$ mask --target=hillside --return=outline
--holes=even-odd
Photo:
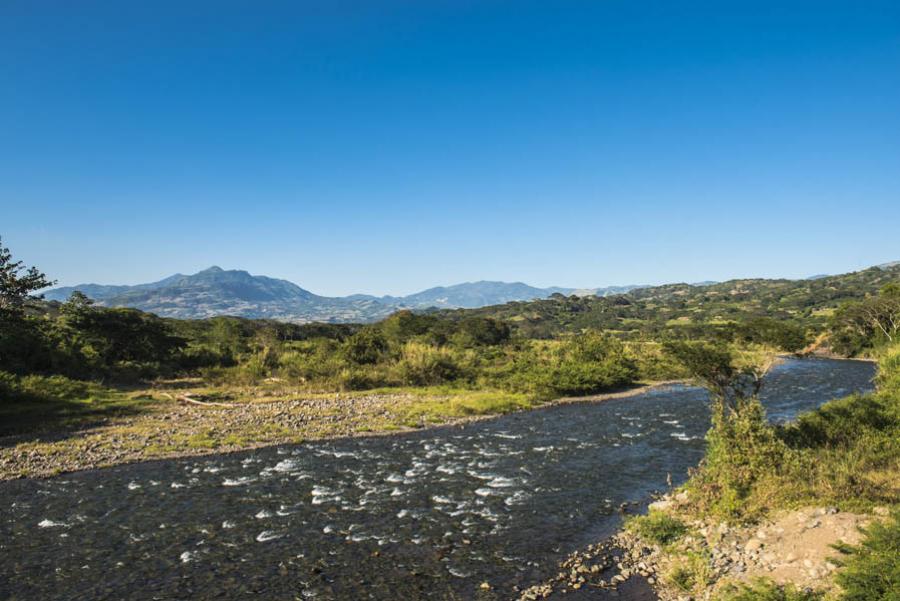
[[[634,289],[626,294],[603,297],[580,297],[555,295],[551,298],[462,311],[446,311],[441,313],[451,318],[470,316],[489,317],[507,321],[526,337],[543,338],[592,328],[627,334],[654,337],[664,330],[694,331],[725,328],[757,317],[791,322],[797,326],[818,329],[824,326],[828,318],[842,303],[874,294],[887,283],[900,281],[900,264],[890,264],[847,274],[800,280],[743,279],[702,285],[674,284]]]

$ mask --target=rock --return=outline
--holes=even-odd
[[[491,585],[487,582],[486,581],[481,583],[479,588],[483,590],[489,590],[491,589]]]
[[[756,551],[760,549],[764,546],[763,542],[757,538],[752,538],[746,543],[745,548],[746,551]]]
[[[878,506],[873,508],[872,513],[878,516],[884,517],[889,516],[890,512],[888,508],[884,506]]]

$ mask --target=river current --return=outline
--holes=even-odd
[[[620,504],[645,501],[653,491],[665,489],[667,473],[679,484],[702,456],[709,416],[705,391],[675,385],[622,399],[558,406],[470,424],[397,435],[280,446],[232,454],[152,462],[81,472],[44,480],[20,480],[0,484],[0,599],[28,600],[113,599],[504,599],[556,572],[555,563],[569,553],[610,533],[620,524]],[[762,395],[771,419],[782,422],[833,398],[871,389],[874,366],[865,362],[791,358],[768,374]]]

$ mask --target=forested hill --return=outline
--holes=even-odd
[[[526,337],[549,338],[561,333],[595,329],[655,337],[665,330],[686,333],[707,334],[708,330],[727,329],[754,319],[768,319],[789,322],[799,329],[822,330],[830,317],[843,303],[875,294],[886,284],[900,282],[900,264],[894,263],[846,274],[801,280],[743,279],[705,285],[675,284],[635,289],[626,294],[603,297],[583,297],[555,295],[550,298],[525,302],[516,302],[470,310],[442,311],[442,315],[452,318],[467,316],[489,317],[507,321]]]

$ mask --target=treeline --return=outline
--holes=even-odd
[[[252,385],[272,378],[323,391],[448,384],[467,387],[482,387],[529,393],[538,397],[585,394],[629,384],[639,377],[639,366],[648,364],[616,338],[595,332],[553,341],[532,341],[514,337],[507,323],[490,318],[474,317],[458,320],[401,311],[378,323],[369,325],[323,324],[302,325],[228,317],[189,321],[164,319],[134,309],[97,307],[81,293],[76,293],[65,303],[46,304],[3,322],[0,343],[0,370],[16,374],[57,374],[76,379],[124,383],[199,374],[212,383]]]
[[[472,310],[415,313],[403,310],[376,324],[296,324],[228,317],[194,320],[165,319],[133,309],[99,307],[79,292],[63,303],[37,302],[31,294],[51,284],[36,268],[27,269],[0,244],[0,370],[17,377],[32,374],[64,376],[75,380],[126,383],[198,375],[213,383],[250,385],[274,379],[319,391],[356,390],[384,387],[448,385],[497,389],[543,397],[588,394],[638,381],[683,377],[685,369],[660,350],[662,344],[677,341],[705,341],[734,347],[761,346],[797,353],[829,325],[836,350],[857,355],[881,340],[892,341],[900,321],[900,285],[888,284],[880,295],[866,296],[865,290],[897,273],[876,269],[814,282],[746,281],[703,287],[681,285],[652,288],[622,296],[602,298],[565,297]],[[834,302],[848,298],[858,299],[823,313],[820,301]],[[811,328],[808,318],[819,313],[826,326]],[[774,315],[759,314],[775,303]],[[807,317],[790,317],[797,310]]]

